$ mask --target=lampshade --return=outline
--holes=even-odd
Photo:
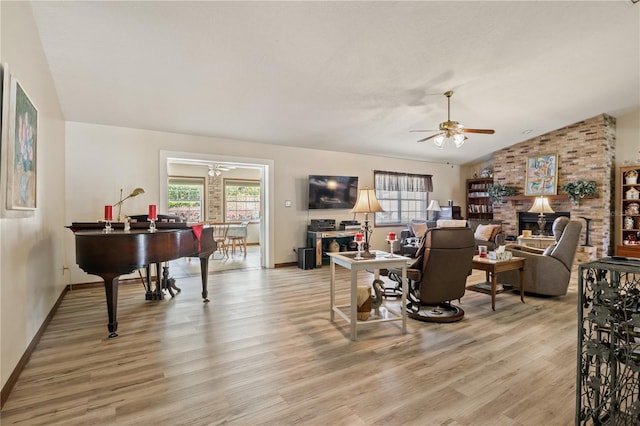
[[[361,189],[358,194],[357,200],[355,206],[352,210],[353,213],[363,213],[382,212],[384,211],[380,205],[375,194],[375,190],[371,189]]]
[[[431,200],[429,205],[427,208],[428,211],[440,211],[441,209],[441,208],[438,201],[436,200]]]
[[[451,131],[447,131],[446,133],[439,134],[432,139],[434,144],[437,148],[442,149],[446,141],[452,141],[456,147],[456,148],[460,148],[464,143],[467,138],[463,133],[455,133]]]
[[[537,213],[554,213],[554,212],[551,208],[548,201],[548,198],[541,196],[540,197],[536,197],[534,204],[528,212]]]
[[[466,138],[464,134],[460,133],[457,134],[453,136],[453,141],[456,147],[456,148],[460,148],[464,143]]]

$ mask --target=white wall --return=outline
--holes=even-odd
[[[640,164],[640,107],[632,111],[616,117],[616,166],[619,167],[627,164]]]
[[[64,123],[57,96],[42,49],[29,4],[25,2],[0,2],[1,61],[8,64],[10,73],[17,77],[38,111],[37,158],[37,209],[33,217],[0,219],[0,376],[3,387],[17,363],[62,292],[67,280],[62,269],[64,262],[63,235],[69,232],[64,227],[64,202],[65,197],[64,172]]]
[[[143,187],[147,193],[127,201],[127,212],[144,212],[149,203],[160,204],[159,184],[160,180],[159,151],[175,151],[208,154],[223,157],[232,157],[237,161],[246,157],[249,161],[258,158],[274,161],[273,199],[274,229],[273,260],[276,265],[296,261],[297,257],[292,249],[306,246],[306,228],[311,218],[331,218],[339,221],[354,218],[350,211],[306,210],[308,174],[358,175],[360,188],[373,187],[373,170],[390,170],[434,175],[434,198],[444,201],[450,199],[463,203],[465,194],[460,191],[458,166],[385,158],[260,144],[231,140],[68,122],[66,128],[66,189],[67,223],[101,219],[103,206],[118,199],[120,187],[126,192],[138,186]],[[67,250],[72,268],[71,283],[95,282],[100,279],[85,274],[75,266],[75,256],[72,236],[68,234]],[[387,229],[373,233],[373,247],[384,248]],[[292,207],[285,207],[285,200],[292,200]]]
[[[619,177],[619,167],[629,165],[640,164],[640,108],[637,109],[616,118],[616,172],[615,177],[617,186]],[[615,215],[614,222],[614,247],[623,243],[619,240],[623,211],[611,212]],[[615,201],[614,206],[621,206],[620,194],[615,190]]]

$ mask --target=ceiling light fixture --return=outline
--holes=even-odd
[[[446,141],[452,141],[457,149],[463,146],[467,138],[464,133],[494,134],[496,132],[491,129],[476,129],[466,128],[458,122],[450,120],[450,110],[451,96],[453,95],[453,91],[448,91],[443,94],[447,97],[447,121],[440,123],[438,131],[436,134],[419,140],[418,142],[423,142],[432,139],[432,140],[437,148],[442,149]],[[412,132],[419,132],[432,131],[434,130],[412,130]]]
[[[218,166],[216,166],[210,165],[209,168],[208,175],[212,177],[216,176],[216,177],[221,175],[222,173],[222,172]]]
[[[444,145],[446,141],[450,141],[454,143],[455,147],[458,148],[462,147],[464,143],[467,138],[463,133],[460,133],[455,130],[446,130],[445,132],[433,138],[433,142],[438,149],[443,149]]]

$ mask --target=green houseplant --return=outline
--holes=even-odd
[[[591,181],[577,180],[579,181],[569,182],[561,186],[561,190],[567,194],[570,200],[574,203],[578,204],[581,198],[587,196],[591,196],[596,195],[597,191],[597,186],[595,181]]]
[[[490,199],[493,204],[503,202],[504,197],[508,196],[512,196],[516,194],[516,188],[511,186],[507,186],[499,183],[495,183],[488,185],[487,190]]]

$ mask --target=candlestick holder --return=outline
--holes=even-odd
[[[390,240],[392,239],[386,239],[390,246],[389,254],[384,257],[391,258],[395,257],[394,252],[394,244],[396,240],[397,239]]]
[[[357,247],[357,253],[355,257],[353,258],[356,260],[362,260],[365,258],[363,257],[362,256],[362,247],[363,241],[356,241]]]
[[[103,229],[103,233],[111,233],[113,230],[113,228],[111,224],[111,220],[105,220],[105,228]]]
[[[148,231],[151,232],[155,232],[157,231],[156,224],[156,220],[158,219],[154,219],[148,218],[149,222],[150,222]]]

